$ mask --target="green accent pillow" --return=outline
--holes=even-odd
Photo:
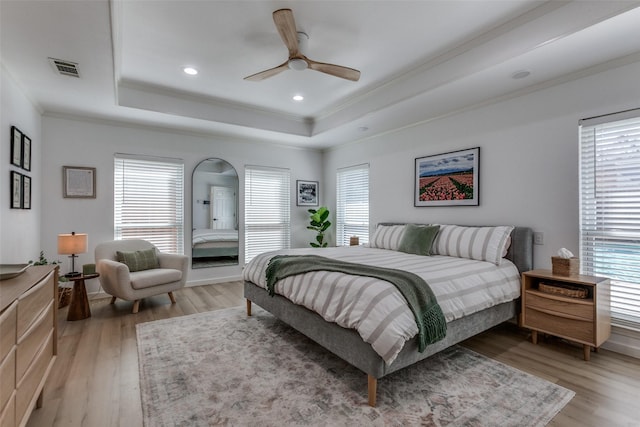
[[[116,253],[117,261],[126,264],[131,272],[151,269],[159,267],[159,264],[155,248],[151,248],[146,250],[132,251],[117,251]]]
[[[398,250],[406,253],[429,256],[431,255],[431,247],[439,231],[440,225],[422,225],[408,224],[405,226],[405,230],[399,245]]]

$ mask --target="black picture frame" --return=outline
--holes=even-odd
[[[421,157],[415,159],[414,200],[414,206],[418,207],[427,206],[479,206],[479,185],[480,147],[468,149]]]
[[[21,167],[27,171],[31,171],[31,139],[26,135],[22,133],[22,137],[21,152],[22,150],[21,159]]]
[[[22,133],[17,127],[13,126],[11,128],[11,135],[10,139],[11,147],[11,164],[18,167],[22,167]]]
[[[22,209],[22,193],[23,189],[22,184],[22,174],[15,171],[11,171],[11,178],[10,185],[11,183],[10,198],[11,196],[10,205],[11,209]]]
[[[319,206],[319,185],[318,181],[296,180],[296,206]]]
[[[30,176],[22,175],[22,184],[21,209],[31,209],[31,192],[32,194],[31,186],[32,182]]]

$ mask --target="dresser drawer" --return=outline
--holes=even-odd
[[[14,391],[16,382],[15,370],[16,364],[16,354],[15,349],[12,349],[6,357],[0,363],[0,408],[4,408]]]
[[[15,427],[17,424],[15,416],[15,404],[16,400],[15,397],[15,392],[10,398],[7,404],[4,409],[0,408],[0,427]]]
[[[18,299],[17,318],[17,339],[19,340],[28,329],[41,312],[46,308],[50,301],[54,300],[54,272],[52,272],[26,292]]]
[[[17,309],[18,302],[14,301],[5,311],[0,314],[0,361],[4,359],[4,358],[16,343],[17,339],[16,333]]]
[[[31,364],[37,352],[47,338],[49,334],[54,328],[53,322],[54,316],[54,302],[50,301],[48,308],[42,312],[32,325],[18,341],[16,353],[17,354],[16,377],[16,381],[19,382]]]
[[[18,388],[16,398],[16,419],[18,425],[22,420],[31,402],[35,402],[37,396],[36,392],[53,358],[53,345],[54,331],[51,331],[44,344],[36,356],[33,362],[29,367],[26,373],[18,383]]]
[[[561,337],[586,343],[593,343],[594,339],[594,325],[592,321],[581,320],[568,318],[544,312],[532,307],[525,307],[524,326],[531,329],[537,330]]]
[[[551,297],[547,297],[529,292],[526,293],[526,306],[529,307],[540,308],[549,311],[558,312],[560,315],[565,314],[568,318],[575,317],[590,321],[594,319],[594,305],[581,300],[571,301],[561,300]]]

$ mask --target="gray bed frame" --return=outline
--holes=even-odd
[[[364,342],[356,330],[344,328],[334,323],[325,321],[322,317],[302,306],[296,305],[280,295],[270,297],[265,289],[245,280],[244,287],[244,294],[247,306],[247,314],[251,316],[251,303],[255,303],[269,312],[279,319],[368,375],[368,402],[370,406],[376,407],[377,380],[386,375],[413,364],[451,346],[515,317],[518,312],[518,301],[507,302],[453,321],[447,324],[447,334],[444,339],[428,346],[423,353],[419,353],[416,337],[407,342],[392,365],[387,365],[368,343]],[[521,273],[531,269],[533,265],[532,229],[525,227],[515,227],[511,235],[512,241],[506,258],[512,261]]]

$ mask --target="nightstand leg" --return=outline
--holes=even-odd
[[[583,345],[584,360],[587,361],[591,360],[590,359],[590,357],[591,347],[588,345]]]
[[[532,330],[531,332],[532,334],[531,339],[532,337],[532,342],[533,344],[537,344],[538,338],[538,334],[536,330]]]

